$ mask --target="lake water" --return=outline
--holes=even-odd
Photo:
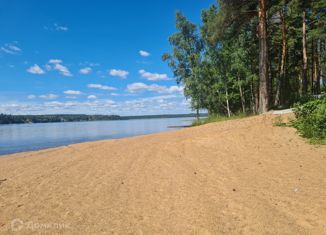
[[[176,128],[171,129],[170,126],[182,126],[191,125],[193,118],[182,118],[143,119],[133,120],[101,121],[87,122],[76,122],[54,123],[21,124],[4,125],[0,125],[0,155],[26,151],[36,150],[89,141],[120,138],[155,133],[176,129]]]

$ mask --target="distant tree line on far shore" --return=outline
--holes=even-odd
[[[195,117],[197,114],[177,114],[157,115],[153,115],[131,116],[107,115],[97,115],[75,114],[64,114],[42,115],[16,115],[0,114],[0,124],[12,124],[35,123],[42,123],[65,122],[71,122],[92,121],[96,121],[119,120],[143,119],[162,118],[168,118],[189,117]],[[202,116],[206,116],[203,113]]]

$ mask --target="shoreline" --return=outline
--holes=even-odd
[[[0,233],[13,233],[12,223],[19,221],[20,233],[47,234],[59,233],[64,234],[96,234],[100,233],[129,234],[261,234],[269,233],[278,234],[322,234],[326,229],[326,147],[309,145],[293,128],[273,126],[274,115],[262,115],[242,119],[208,124],[184,129],[126,138],[82,143],[37,151],[13,154],[0,158]],[[48,225],[59,224],[63,227],[37,227],[32,231],[26,226],[30,222],[35,225]]]
[[[78,142],[74,143],[61,145],[50,147],[43,148],[27,151],[23,151],[15,152],[7,154],[0,154],[0,159],[3,158],[10,157],[13,155],[19,155],[23,154],[36,153],[44,151],[51,150],[59,149],[67,147],[72,147],[75,145],[86,144],[90,144],[98,142],[106,142],[111,141],[122,140],[132,138],[143,137],[155,135],[163,133],[167,133],[182,130],[182,129],[192,127],[192,126],[175,126],[170,127],[166,127],[169,129],[160,132],[145,134],[129,136],[127,136],[119,138],[101,139],[95,140],[87,140],[82,142]]]
[[[0,157],[11,154],[34,151],[57,147],[74,144],[92,142],[101,140],[120,139],[133,136],[138,136],[155,133],[159,133],[183,128],[187,125],[191,124],[193,118],[155,118],[157,119],[139,120],[119,120],[114,122],[108,121],[80,122],[43,123],[29,124],[22,126],[14,126],[0,127],[0,132],[2,132],[2,136],[0,139],[0,145],[3,144],[2,149],[0,146]],[[7,140],[6,134],[9,136]],[[37,133],[34,135],[34,131]]]

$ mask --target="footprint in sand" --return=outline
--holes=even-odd
[[[0,185],[4,182],[8,180],[6,178],[4,179],[0,179]]]

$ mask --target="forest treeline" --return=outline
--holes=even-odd
[[[194,110],[206,109],[210,114],[229,115],[243,113],[263,113],[272,108],[281,108],[288,107],[299,100],[325,91],[326,68],[325,64],[326,40],[326,0],[220,0],[207,9],[203,10],[201,14],[202,23],[198,26],[189,21],[180,11],[176,13],[176,24],[177,32],[169,37],[169,41],[172,47],[172,51],[163,55],[162,59],[167,62],[178,82],[184,86],[184,95],[191,100],[191,105]]]
[[[195,117],[197,114],[177,114],[155,115],[129,116],[109,115],[97,115],[75,114],[70,114],[36,115],[14,115],[0,114],[0,124],[12,124],[35,123],[40,123],[63,122],[71,122],[92,121],[96,121],[119,120],[123,120],[144,119],[167,118]],[[201,116],[206,116],[206,114],[201,114]]]
[[[12,124],[33,123],[40,123],[61,122],[86,121],[90,121],[111,120],[116,120],[120,119],[120,116],[112,115],[93,115],[73,114],[69,114],[47,115],[14,115],[0,114],[0,124]]]

